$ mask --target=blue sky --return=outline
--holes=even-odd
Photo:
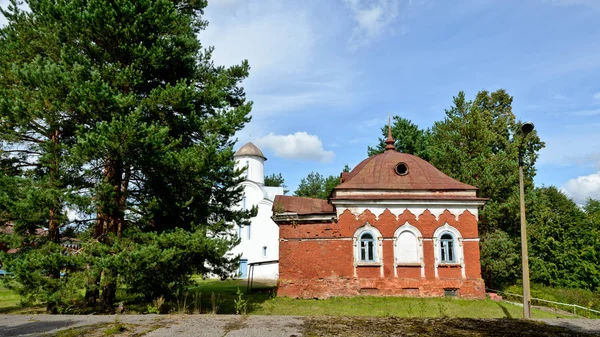
[[[588,197],[600,198],[600,46],[600,1],[592,0],[466,1],[344,0],[316,1],[223,0],[210,2],[206,12],[210,27],[199,36],[203,44],[215,46],[215,62],[228,65],[247,58],[252,68],[250,76],[244,83],[249,99],[254,101],[253,120],[238,136],[239,146],[251,140],[261,147],[268,159],[265,169],[267,173],[282,173],[293,193],[300,179],[312,171],[337,175],[346,163],[352,167],[366,157],[367,146],[375,144],[389,113],[407,118],[425,129],[444,117],[444,110],[451,105],[453,96],[463,89],[471,99],[480,90],[506,89],[514,98],[513,110],[519,120],[532,120],[546,147],[540,154],[536,184],[560,187],[579,202]]]
[[[198,36],[204,46],[215,46],[214,59],[217,64],[232,65],[246,58],[252,67],[250,76],[243,84],[249,99],[254,102],[253,119],[238,135],[240,146],[250,140],[259,145],[267,157],[266,173],[282,173],[292,193],[302,177],[315,170],[325,175],[339,174],[346,163],[352,167],[366,157],[368,145],[375,145],[389,113],[407,118],[425,129],[444,117],[444,110],[451,105],[453,96],[462,90],[472,99],[479,90],[506,89],[514,98],[513,111],[521,121],[532,120],[546,147],[540,154],[536,184],[556,185],[580,203],[587,197],[600,198],[600,45],[600,0],[465,0],[461,1],[425,0],[306,0],[302,1],[258,0],[212,0],[205,12],[210,26]]]

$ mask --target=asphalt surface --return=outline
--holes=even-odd
[[[51,335],[64,329],[104,323],[112,323],[116,321],[155,328],[143,336],[154,337],[172,336],[183,337],[189,336],[208,337],[261,337],[265,336],[274,337],[301,337],[305,317],[283,316],[245,316],[223,315],[122,315],[118,316],[112,315],[0,315],[0,337]],[[600,319],[539,319],[545,323],[565,327],[577,332],[583,332],[595,334],[600,336]]]
[[[300,337],[303,322],[303,318],[288,316],[247,316],[225,315],[121,315],[117,316],[113,315],[0,315],[0,337],[32,336],[51,335],[61,330],[103,323],[112,323],[117,322],[161,327],[144,335],[151,337],[174,336],[182,337],[187,336],[210,337],[234,337],[238,336],[253,337],[271,336],[276,337]]]

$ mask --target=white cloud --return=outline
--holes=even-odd
[[[215,46],[213,57],[216,64],[228,65],[239,64],[243,59],[247,59],[250,65],[250,76],[243,83],[248,98],[254,102],[252,114],[254,118],[253,123],[258,119],[270,118],[276,114],[280,118],[282,113],[294,112],[316,106],[342,107],[351,106],[356,100],[357,94],[351,89],[358,69],[329,49],[320,47],[331,45],[331,28],[314,16],[314,11],[324,6],[305,3],[301,6],[289,2],[270,0],[250,2],[235,0],[228,0],[208,5],[205,18],[210,22],[207,30],[200,33],[199,37],[204,46]]]
[[[570,197],[578,204],[584,204],[587,198],[600,199],[600,170],[599,172],[585,176],[581,176],[574,179],[569,180],[562,186],[561,191]]]
[[[268,148],[272,150],[275,156],[287,159],[295,159],[311,161],[327,162],[331,162],[335,155],[333,151],[325,151],[322,142],[317,135],[311,135],[306,132],[297,132],[294,134],[282,135],[278,135],[271,133],[256,140],[255,143],[262,148]]]
[[[593,94],[593,99],[598,100],[600,100],[600,92],[597,92]]]
[[[355,49],[369,44],[382,35],[397,18],[399,13],[400,0],[377,0],[373,1],[363,0],[345,0],[352,13],[353,18],[357,25],[354,29],[353,33],[350,39],[351,48]],[[407,1],[407,4],[410,5],[411,1]]]

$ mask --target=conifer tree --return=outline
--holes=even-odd
[[[429,160],[429,156],[427,152],[428,148],[428,138],[430,134],[430,131],[421,129],[418,126],[407,119],[399,116],[393,116],[393,123],[391,124],[392,136],[395,141],[395,146],[397,151],[415,155],[425,160]],[[379,140],[378,144],[374,147],[368,147],[368,155],[371,156],[378,154],[383,153],[386,145],[385,140],[387,138],[388,130],[388,125],[381,127],[382,136]]]
[[[485,233],[499,229],[513,234],[519,232],[518,181],[518,162],[519,150],[523,151],[525,164],[524,168],[526,189],[532,189],[538,152],[544,145],[535,130],[524,139],[520,130],[521,122],[517,120],[512,111],[512,97],[503,89],[494,92],[480,91],[472,102],[466,99],[464,92],[460,92],[454,99],[453,106],[447,110],[445,119],[435,123],[432,129],[429,149],[431,163],[443,172],[462,182],[478,187],[480,197],[490,198],[483,209],[480,221],[480,232]]]
[[[214,65],[211,59],[212,48],[203,48],[199,41],[207,24],[201,17],[207,1],[134,0],[129,1],[25,0],[30,12],[19,11],[15,0],[4,13],[9,24],[0,30],[0,110],[3,178],[22,182],[22,190],[2,192],[20,194],[17,204],[5,213],[9,220],[35,227],[49,227],[49,240],[60,243],[61,227],[70,223],[65,210],[74,209],[87,216],[77,222],[88,226],[90,244],[83,249],[89,278],[87,299],[92,305],[101,292],[101,303],[108,308],[115,302],[116,281],[120,276],[127,284],[150,285],[160,275],[152,294],[142,286],[132,287],[148,296],[165,295],[182,285],[192,272],[226,272],[234,267],[235,258],[223,255],[236,241],[230,234],[232,225],[246,223],[252,212],[234,211],[232,206],[241,200],[240,173],[233,167],[233,135],[248,122],[251,106],[239,84],[249,74],[248,62],[227,68]],[[160,256],[169,245],[157,234],[176,240],[183,265],[174,268],[165,260],[155,275],[144,273],[144,259]],[[31,216],[17,210],[36,214]]]

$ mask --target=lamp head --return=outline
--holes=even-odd
[[[534,129],[534,125],[532,122],[528,121],[528,122],[523,123],[521,127],[524,137],[525,136],[530,133]]]

